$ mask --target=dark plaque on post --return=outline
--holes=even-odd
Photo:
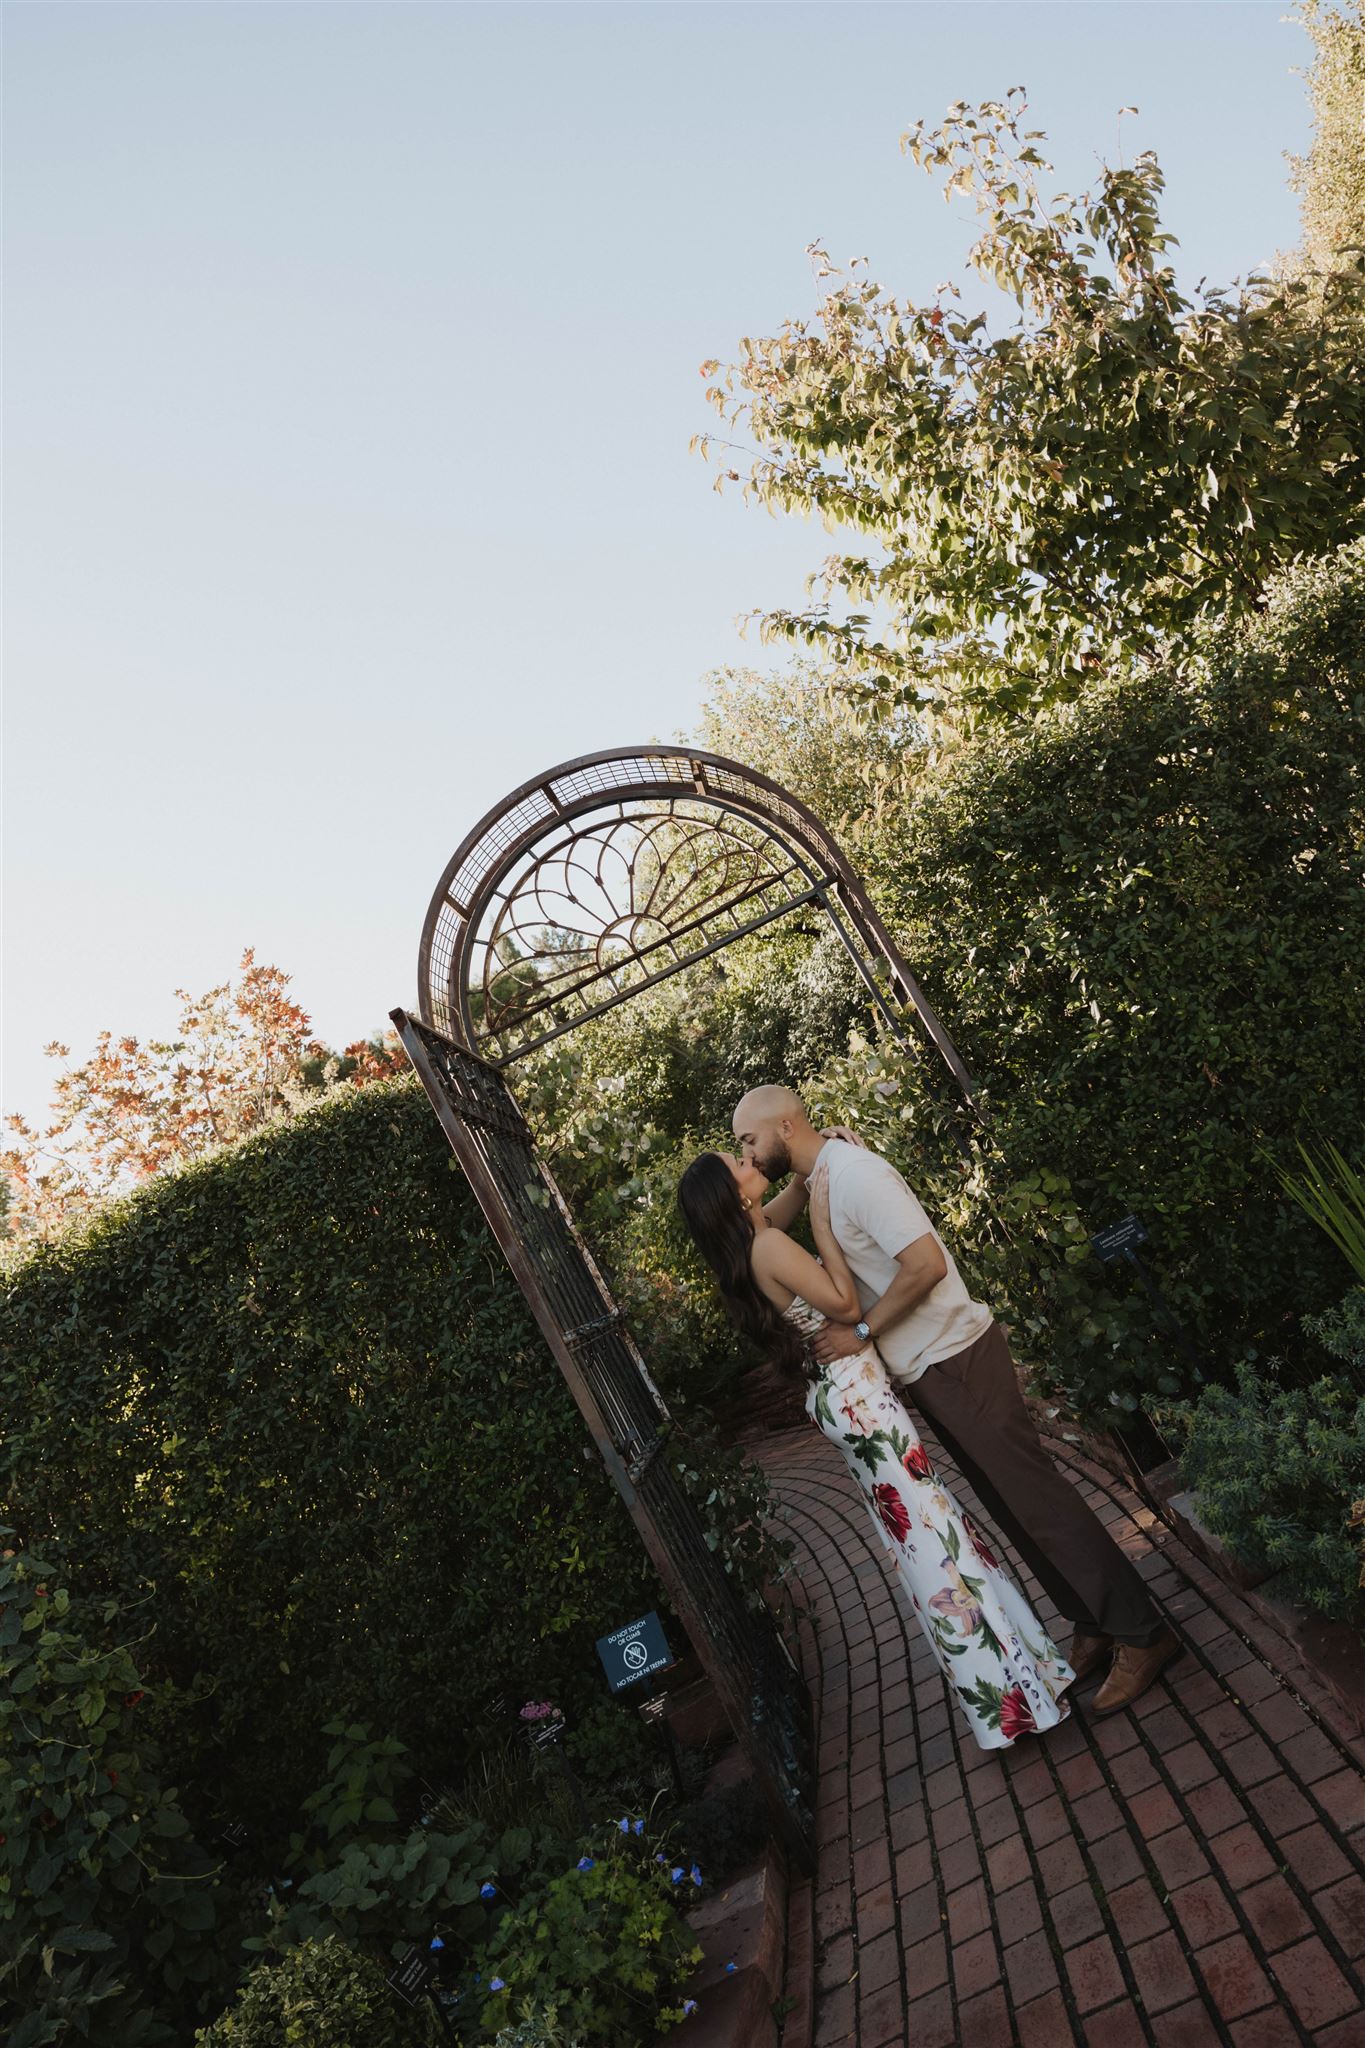
[[[433,1973],[428,1952],[415,1944],[407,1950],[387,1977],[388,1984],[411,2005],[418,2005],[432,1987]]]
[[[1132,1259],[1138,1247],[1148,1242],[1148,1233],[1135,1216],[1130,1215],[1110,1227],[1093,1235],[1090,1241],[1097,1256],[1106,1263],[1120,1257]]]
[[[613,1693],[672,1664],[674,1660],[666,1642],[657,1614],[651,1611],[646,1616],[599,1639],[596,1648]]]

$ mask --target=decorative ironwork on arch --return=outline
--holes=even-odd
[[[480,821],[456,850],[433,895],[424,927],[418,970],[423,1021],[497,1065],[506,1065],[630,996],[805,905],[820,904],[897,1035],[906,1038],[906,1018],[942,1060],[967,1104],[972,1085],[960,1058],[831,834],[795,795],[741,763],[682,746],[605,752],[563,764],[522,785]]]

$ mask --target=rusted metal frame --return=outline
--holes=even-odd
[[[911,1008],[927,1039],[947,1067],[968,1107],[979,1116],[972,1079],[950,1036],[918,984],[880,916],[860,882],[851,875],[838,882],[838,893],[844,909],[870,947],[880,954],[905,1003]]]
[[[763,825],[779,836],[791,835],[791,825],[750,796],[744,804],[707,782],[704,771],[711,767],[774,800],[800,820],[810,838],[797,835],[807,855],[823,865],[827,857],[842,874],[852,874],[828,831],[800,800],[761,772],[721,756],[675,746],[617,749],[572,759],[522,784],[479,820],[450,858],[427,910],[419,952],[420,1000],[424,1022],[433,1022],[428,1013],[433,944],[443,908],[451,908],[464,918],[465,931],[457,935],[451,960],[463,950],[462,943],[491,891],[487,885],[494,873],[505,873],[549,825],[617,805],[625,817],[625,805],[655,798],[703,801]],[[466,912],[449,891],[476,849],[504,819],[537,793],[553,805],[557,817],[542,814],[534,823],[522,826],[500,850],[488,874],[479,883]],[[613,788],[602,785],[566,802],[553,794],[552,785],[589,770],[619,764],[665,760],[685,762],[692,772],[692,793],[684,782],[664,776],[645,777]],[[452,1018],[463,1015],[457,993],[449,984],[446,993]]]
[[[490,1064],[502,1069],[596,1017],[605,1014],[622,1002],[696,964],[740,938],[757,931],[813,901],[818,899],[822,885],[817,884],[777,907],[723,935],[681,960],[677,960],[636,983],[632,987],[586,1009],[577,1016],[524,1044],[491,1060]],[[672,942],[660,941],[655,944],[660,947]],[[711,916],[728,914],[712,911]]]
[[[824,871],[820,862],[812,858],[810,849],[792,843],[781,827],[769,819],[736,806],[728,798],[716,797],[708,800],[713,809],[734,817],[747,826],[756,826],[763,831],[769,844],[777,848],[786,861],[785,869],[777,869],[733,901],[744,901],[795,870],[813,879]],[[490,871],[476,893],[465,916],[464,929],[453,950],[449,977],[452,1014],[462,1014],[468,993],[462,990],[457,1000],[453,984],[456,980],[457,955],[467,955],[476,938],[478,924],[492,903],[503,881],[515,864],[531,851],[535,843],[534,837],[517,848],[516,855]],[[603,808],[614,808],[623,814],[612,820],[613,824],[634,824],[636,820],[617,803]],[[547,854],[536,861],[528,871],[517,878],[517,889],[551,856]],[[715,912],[714,906],[710,912],[703,911],[673,936],[680,936]],[[546,822],[556,826],[573,822],[586,813],[576,809],[563,818]],[[709,820],[681,819],[680,823],[708,827]],[[697,802],[691,795],[680,798],[675,793],[668,801]],[[554,849],[554,857],[560,857],[565,849]],[[640,822],[650,822],[647,813]],[[419,957],[419,974],[424,959]],[[655,940],[652,945],[657,946],[665,942]],[[493,944],[493,934],[487,944]]]
[[[425,1015],[429,1007],[432,945],[443,904],[451,903],[448,890],[468,858],[496,823],[537,791],[553,803],[558,816],[521,829],[475,893],[479,900],[491,897],[490,882],[510,868],[551,822],[565,822],[592,811],[617,807],[624,818],[626,804],[662,798],[676,802],[699,801],[757,824],[790,850],[793,836],[806,856],[831,870],[843,904],[863,938],[882,956],[907,1004],[912,1006],[970,1108],[978,1114],[970,1077],[939,1017],[924,996],[858,878],[829,831],[799,798],[759,771],[720,756],[682,747],[639,747],[577,757],[525,783],[473,827],[449,863],[426,915],[419,958],[420,1000]],[[551,785],[589,769],[656,760],[682,761],[690,769],[692,796],[683,781],[655,776],[610,789],[602,786],[566,803],[552,794]],[[474,902],[452,944],[446,1006],[472,1041],[474,1033],[465,991],[457,985],[481,902]],[[744,801],[714,787],[705,772],[712,767],[739,780],[747,793]],[[798,819],[810,838],[793,833],[790,821],[765,807],[759,797],[769,798]],[[634,990],[619,993],[613,1000],[623,1000]],[[572,1025],[558,1027],[556,1037]]]
[[[660,813],[649,819],[650,829],[642,833],[642,837],[657,854],[656,837],[666,822],[676,829],[686,830],[686,842],[689,846],[695,838],[706,838],[713,830],[708,821],[680,817],[676,810],[671,810],[666,814]],[[658,872],[648,896],[640,907],[639,915],[656,917],[656,899],[668,873],[671,855],[659,858]],[[731,837],[726,844],[731,847],[743,844],[751,855],[755,850],[744,842]]]
[[[968,1108],[977,1111],[970,1076],[950,1040],[867,900],[849,902],[843,889],[836,884],[839,899],[837,908],[829,902],[828,892],[821,892],[821,905],[869,991],[878,1010],[897,1040],[909,1051],[913,1043],[905,1028],[904,1015],[891,1005],[877,980],[875,962],[859,949],[854,934],[874,953],[879,953],[927,1049],[938,1054],[950,1072]]]
[[[551,993],[499,1026],[484,1029],[486,1041],[500,1040],[536,1017],[563,1003],[582,998],[585,992],[605,982],[613,986],[611,997],[580,1010],[577,1016],[567,1024],[556,1027],[551,1036],[614,1007],[641,990],[654,985],[722,946],[809,901],[812,891],[805,891],[757,918],[730,930],[719,939],[680,957],[678,946],[695,932],[703,930],[714,920],[730,917],[745,904],[768,893],[784,876],[772,876],[759,886],[727,904],[713,908],[685,928],[625,956],[624,960],[583,977],[580,981]],[[624,989],[615,986],[615,977],[625,970],[667,950],[674,955],[672,964],[653,971]]]
[[[813,1844],[776,1778],[753,1716],[753,1700],[738,1683],[733,1661],[716,1653],[712,1621],[674,1565],[671,1549],[617,1451],[596,1399],[546,1295],[491,1170],[448,1097],[427,1054],[422,1034],[433,1027],[416,1025],[401,1008],[393,1010],[390,1016],[491,1228],[533,1312],[605,1464],[734,1727],[750,1753],[786,1847],[803,1869],[813,1868]],[[563,1219],[589,1272],[601,1284],[594,1263],[560,1200]],[[643,1477],[658,1449],[658,1440],[639,1468]],[[466,1049],[454,1047],[466,1059],[478,1059]],[[604,1310],[616,1307],[605,1295]]]
[[[479,1147],[471,1141],[468,1127],[449,1100],[430,1061],[418,1028],[402,1009],[389,1013],[456,1157],[468,1179],[486,1219],[555,1356],[598,1449],[629,1506],[633,1505],[634,1491],[594,1401],[580,1373],[571,1347],[564,1341],[558,1322],[541,1290],[539,1278]]]
[[[793,859],[786,870],[775,870],[751,887],[723,902],[714,903],[664,938],[650,941],[647,946],[631,951],[620,964],[597,968],[569,986],[548,993],[539,1001],[518,1012],[514,1021],[517,1025],[574,996],[621,971],[622,966],[643,961],[666,948],[674,947],[693,932],[702,929],[714,918],[721,917],[779,885],[784,885],[792,874],[811,874],[810,866]],[[649,982],[639,982],[613,996],[613,1003],[624,1000]],[[484,1030],[488,1038],[499,1037],[512,1025]],[[810,890],[793,899],[790,906],[809,900]],[[483,992],[486,1009],[490,1001],[486,973]],[[689,961],[702,955],[688,955]]]

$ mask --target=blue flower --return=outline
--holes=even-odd
[[[615,1823],[622,1833],[629,1833],[630,1823],[628,1817],[623,1817]]]
[[[737,1968],[737,1964],[732,1960],[725,1965],[726,1974],[731,1974],[736,1972]]]
[[[670,1873],[671,1881],[675,1884],[681,1881],[684,1875],[684,1872],[681,1866],[673,1867]]]
[[[484,1899],[492,1898],[496,1893],[496,1885],[491,1881],[486,1881],[480,1888],[480,1897]]]
[[[595,1866],[595,1859],[587,1856],[580,1858],[576,1866],[577,1870],[584,1871],[589,1870]]]
[[[702,1874],[698,1866],[694,1863],[691,1867],[689,1873],[691,1880],[695,1886],[700,1886],[703,1881]]]
[[[698,2009],[697,2001],[689,1998],[685,2000],[682,2008],[684,2017],[689,2016]]]
[[[495,1977],[490,1980],[489,1990],[495,1993],[499,1992],[505,1988],[504,1980],[499,1977]]]
[[[655,1856],[656,1863],[662,1864],[666,1862],[666,1857],[663,1852],[657,1852]]]
[[[644,1819],[642,1817],[636,1819],[633,1824],[633,1831],[638,1836],[643,1833],[644,1823]]]
[[[444,1950],[445,1945],[443,1940],[438,1934],[431,1939],[429,1945],[430,1951],[437,1952]]]

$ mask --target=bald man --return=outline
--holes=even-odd
[[[749,1091],[734,1112],[733,1129],[742,1157],[773,1182],[793,1172],[802,1186],[818,1174],[828,1179],[831,1225],[855,1278],[863,1316],[855,1325],[827,1322],[815,1345],[822,1364],[874,1343],[903,1396],[907,1392],[1074,1631],[1069,1660],[1079,1680],[1105,1671],[1093,1708],[1097,1717],[1120,1711],[1147,1689],[1183,1647],[1154,1605],[1141,1577],[1043,1448],[1021,1395],[1008,1340],[987,1306],[973,1299],[917,1198],[894,1167],[842,1130],[838,1138],[814,1129],[799,1096],[775,1084]]]

